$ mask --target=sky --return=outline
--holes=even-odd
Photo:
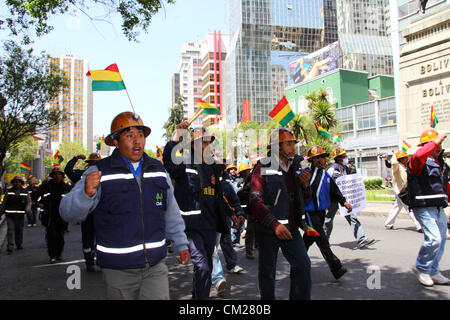
[[[163,124],[168,118],[171,105],[172,89],[171,85],[172,75],[178,71],[178,63],[183,42],[201,42],[207,34],[217,30],[229,34],[228,0],[176,0],[175,4],[164,3],[164,7],[153,18],[147,33],[142,32],[138,38],[139,43],[128,41],[122,32],[120,16],[116,16],[109,22],[93,22],[85,14],[72,10],[75,14],[67,14],[52,18],[49,23],[55,27],[50,34],[35,39],[33,46],[36,54],[44,51],[48,54],[57,56],[65,54],[70,54],[78,58],[87,58],[90,70],[104,69],[112,63],[117,63],[135,110],[153,131],[147,139],[146,148],[156,149],[155,145],[164,145],[163,132]],[[110,126],[114,116],[124,111],[131,111],[131,107],[126,91],[94,92],[94,135],[106,135],[110,133]],[[0,35],[4,41],[7,35],[3,32]],[[0,12],[5,12],[3,7]]]

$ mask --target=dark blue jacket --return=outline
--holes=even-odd
[[[176,199],[186,226],[187,231],[194,230],[198,231],[207,230],[215,230],[221,233],[229,233],[230,231],[226,220],[225,205],[221,184],[219,182],[220,172],[221,168],[215,164],[210,165],[206,164],[194,164],[184,163],[176,164],[172,161],[171,156],[172,151],[177,143],[173,141],[169,141],[164,148],[163,157],[163,161],[165,168],[174,181],[174,195]],[[192,163],[193,159],[188,159]]]
[[[420,175],[418,176],[413,175],[410,170],[409,165],[407,166],[408,182],[408,190],[409,206],[410,208],[423,207],[447,207],[448,203],[448,199],[446,186],[449,180],[448,173],[449,175],[449,168],[443,160],[441,162],[443,165],[443,170],[437,162],[429,158],[428,158]]]
[[[165,221],[166,202],[169,186],[166,179],[167,175],[162,164],[157,160],[150,158],[144,153],[144,159],[139,183],[116,148],[111,156],[96,163],[97,168],[102,172],[101,181],[102,190],[99,203],[93,212],[97,243],[97,257],[100,267],[115,269],[124,269],[143,268],[146,264],[155,265],[166,256]]]

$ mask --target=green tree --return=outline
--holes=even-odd
[[[25,138],[30,136],[37,132],[47,130],[68,118],[68,113],[55,108],[47,108],[47,103],[55,99],[63,90],[69,86],[68,82],[64,75],[62,70],[48,63],[48,56],[43,53],[39,56],[34,55],[32,49],[25,50],[12,41],[5,41],[4,46],[4,55],[0,57],[0,164],[2,164],[0,171],[0,177],[4,172],[3,162],[7,152]]]
[[[69,160],[78,155],[83,154],[88,158],[89,154],[88,148],[83,147],[82,143],[76,142],[63,141],[59,146],[58,150],[64,159],[61,165],[63,169],[66,165]],[[53,155],[45,158],[45,165],[50,168],[57,163]],[[74,168],[76,169],[85,170],[85,162],[79,160],[76,164]]]
[[[338,123],[336,117],[335,106],[331,104],[328,100],[326,91],[321,88],[318,92],[313,92],[306,96],[308,103],[308,107],[310,111],[310,115],[312,120],[316,123],[318,122],[324,129],[328,131],[337,127]]]
[[[122,22],[121,27],[124,34],[129,40],[137,41],[139,34],[139,30],[146,32],[151,22],[152,17],[164,6],[164,0],[111,0],[107,1],[99,0],[6,0],[6,5],[10,14],[6,18],[0,17],[0,28],[3,29],[7,28],[13,35],[23,35],[26,42],[30,41],[30,31],[38,36],[41,36],[50,32],[55,28],[48,23],[52,17],[59,15],[67,14],[71,8],[76,8],[79,10],[93,22],[106,22],[111,24],[115,15],[120,15]],[[166,0],[167,4],[172,4],[176,0]],[[103,14],[98,15],[99,11]]]
[[[288,127],[293,133],[297,140],[298,140],[303,144],[309,144],[309,138],[315,134],[316,132],[313,121],[306,115],[296,114],[295,116],[288,125]]]
[[[169,117],[165,124],[164,123],[163,128],[166,130],[162,137],[165,137],[166,141],[169,141],[172,137],[177,125],[181,123],[184,119],[183,106],[184,100],[182,96],[180,95],[178,99],[177,105],[171,108]]]
[[[13,146],[9,150],[10,154],[9,158],[5,162],[5,168],[7,172],[14,173],[21,173],[20,166],[20,162],[28,162],[34,159],[38,150],[38,144],[32,136],[29,136],[24,138],[19,142]]]

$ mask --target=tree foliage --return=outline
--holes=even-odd
[[[69,86],[68,81],[65,77],[62,70],[48,63],[48,56],[44,54],[37,56],[33,55],[32,49],[25,50],[12,41],[6,41],[4,45],[5,54],[0,59],[0,157],[0,164],[2,164],[7,152],[25,138],[37,132],[45,130],[68,118],[68,112],[47,108],[47,103],[55,99],[63,90]],[[0,174],[3,174],[3,165]]]
[[[38,150],[38,144],[36,140],[31,136],[29,136],[24,138],[19,142],[12,147],[11,147],[9,151],[10,155],[5,162],[5,168],[7,172],[14,173],[21,173],[20,166],[20,162],[28,162],[34,159]]]
[[[71,160],[75,156],[83,154],[88,158],[90,153],[87,148],[83,147],[82,143],[77,142],[63,141],[59,146],[58,150],[64,159],[61,164],[61,168],[65,168],[67,162]],[[45,158],[44,162],[48,168],[52,168],[53,165],[57,163],[53,155]],[[76,169],[85,170],[85,162],[80,160],[76,164],[74,168]]]
[[[184,119],[183,106],[184,98],[180,95],[178,99],[178,101],[177,105],[171,108],[169,117],[165,124],[164,123],[163,128],[166,130],[162,137],[165,137],[166,141],[169,141],[172,137],[177,125],[181,123]]]
[[[8,28],[13,35],[25,35],[25,41],[30,41],[30,30],[39,37],[50,32],[55,28],[48,22],[53,16],[67,14],[72,7],[77,8],[92,21],[100,21],[112,23],[112,19],[114,15],[120,15],[122,22],[121,27],[124,34],[129,40],[137,41],[139,34],[139,30],[146,32],[151,22],[152,18],[164,5],[164,0],[6,0],[6,4],[9,10],[9,16],[5,19],[0,21],[0,28]],[[174,0],[165,0],[168,4],[176,2]]]

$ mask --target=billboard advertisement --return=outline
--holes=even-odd
[[[305,82],[323,74],[339,68],[339,56],[340,58],[339,42],[337,41],[319,50],[295,60],[289,64],[289,70],[292,84],[298,84]]]

